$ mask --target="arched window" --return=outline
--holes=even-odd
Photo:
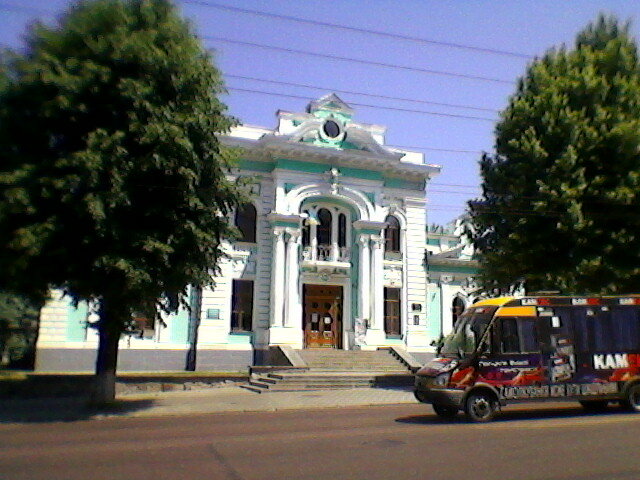
[[[457,297],[455,297],[452,304],[452,326],[455,327],[457,323],[459,316],[463,313],[465,306],[464,302],[461,298]]]
[[[317,237],[318,245],[331,245],[332,237],[332,215],[330,211],[325,208],[321,208],[317,214],[319,224],[317,227]]]
[[[235,217],[235,225],[241,233],[237,241],[255,243],[256,241],[256,226],[257,214],[255,206],[251,202],[238,207]]]
[[[385,220],[387,225],[385,229],[385,251],[390,252],[400,252],[400,224],[397,218],[393,216],[387,216]]]
[[[346,216],[344,213],[340,213],[338,219],[338,247],[346,247]]]

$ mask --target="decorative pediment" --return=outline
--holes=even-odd
[[[347,104],[334,93],[325,95],[317,100],[310,102],[307,108],[308,113],[315,113],[319,111],[327,111],[339,113],[346,116],[351,117],[354,111],[351,107]]]
[[[404,154],[391,151],[376,142],[372,134],[359,124],[346,122],[343,118],[335,117],[330,115],[325,117],[317,117],[311,116],[301,122],[294,131],[287,135],[265,136],[262,140],[268,143],[302,144],[312,146],[325,147],[342,150],[353,150],[366,152],[379,156],[399,160]]]

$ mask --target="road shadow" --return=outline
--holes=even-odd
[[[64,398],[13,399],[0,400],[0,424],[7,423],[38,423],[61,422],[72,422],[88,420],[98,418],[126,416],[131,413],[147,409],[153,406],[154,402],[152,399],[118,399],[109,405],[101,407],[90,406],[86,397],[69,397]]]
[[[561,406],[547,407],[543,406],[510,410],[508,406],[494,417],[493,423],[499,423],[519,421],[529,421],[597,417],[607,417],[624,415],[630,413],[619,407],[613,406],[602,412],[588,412],[580,407],[570,406]],[[463,412],[461,412],[452,419],[446,419],[441,417],[430,411],[423,415],[416,415],[400,417],[394,420],[399,423],[416,424],[449,424],[453,425],[460,424],[467,424],[474,423],[467,420]]]

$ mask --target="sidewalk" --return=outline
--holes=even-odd
[[[226,386],[208,390],[196,391],[162,392],[118,396],[117,404],[106,413],[87,410],[84,399],[68,398],[17,400],[0,400],[0,423],[69,421],[117,417],[150,417],[230,412],[243,412],[284,410],[411,403],[417,403],[410,388],[362,388],[284,392],[268,392],[260,394],[235,386]]]

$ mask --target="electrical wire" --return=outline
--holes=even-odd
[[[490,118],[472,116],[455,114],[444,113],[422,110],[383,106],[350,102],[350,104],[355,106],[379,109],[421,114],[444,117],[491,122],[495,122],[495,120]],[[263,91],[263,90],[248,89],[226,86],[227,90],[250,93],[254,93],[299,99],[307,101],[314,100],[307,96],[303,96],[297,95]]]
[[[179,0],[181,3],[224,10],[282,20],[290,21],[323,27],[337,29],[388,38],[444,47],[468,50],[481,53],[515,57],[529,60],[534,58],[534,56],[516,52],[454,43],[434,40],[418,37],[362,28],[351,26],[331,23],[262,11],[246,9],[232,6],[195,0]]]
[[[396,97],[384,95],[366,93],[354,91],[337,89],[333,87],[323,87],[314,85],[289,82],[272,80],[248,76],[231,74],[224,74],[225,77],[230,78],[255,81],[279,85],[307,88],[338,93],[390,100],[416,103],[455,108],[467,109],[495,113],[499,113],[500,110],[466,105],[437,102],[417,99],[413,99],[406,97]]]
[[[321,53],[263,44],[254,42],[249,42],[208,35],[204,35],[199,38],[209,41],[221,42],[252,47],[278,51],[287,53],[311,56],[328,59],[342,61],[386,68],[416,72],[420,73],[458,78],[477,81],[482,81],[510,85],[515,85],[514,81],[496,78],[442,71],[389,63],[374,61]]]

